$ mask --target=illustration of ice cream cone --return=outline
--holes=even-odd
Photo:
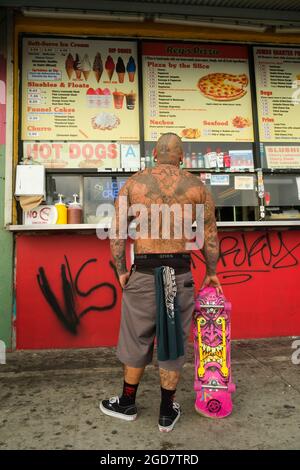
[[[119,57],[116,66],[116,71],[118,75],[118,79],[119,83],[123,83],[124,82],[125,72],[125,66],[123,61],[121,57]]]
[[[114,73],[115,68],[115,64],[111,56],[109,55],[107,58],[105,63],[105,67],[109,81],[111,81],[111,79]]]
[[[103,65],[100,52],[99,54],[98,52],[95,57],[93,65],[93,69],[95,76],[97,82],[99,83],[101,77],[103,72]]]
[[[130,83],[131,82],[133,82],[135,77],[136,67],[135,61],[134,60],[132,56],[130,56],[130,57],[127,64],[126,68],[128,75]]]
[[[72,55],[72,54],[69,53],[65,62],[65,67],[69,80],[71,79],[74,72],[74,59]]]
[[[91,70],[91,64],[89,60],[89,58],[87,54],[85,54],[83,58],[82,65],[82,72],[84,76],[85,80],[87,80],[90,74]]]
[[[82,78],[81,77],[82,71],[82,64],[80,58],[78,54],[76,54],[76,55],[73,67],[75,71],[76,77],[78,79]]]

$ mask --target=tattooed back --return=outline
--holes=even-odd
[[[153,168],[138,172],[129,179],[120,191],[120,195],[127,196],[128,205],[131,207],[137,204],[141,205],[137,214],[135,210],[134,217],[139,216],[141,220],[147,221],[147,234],[144,230],[140,239],[135,240],[135,253],[158,253],[185,252],[187,239],[184,227],[184,220],[191,224],[196,219],[196,204],[204,204],[206,199],[205,187],[198,177],[173,165],[161,164]],[[187,220],[188,214],[192,220]]]

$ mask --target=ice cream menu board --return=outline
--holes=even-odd
[[[94,40],[59,38],[24,38],[23,43],[22,84],[22,140],[89,140],[109,141],[114,140],[135,141],[139,139],[138,81],[137,74],[137,50],[135,42]]]
[[[249,142],[253,141],[252,112],[247,48],[242,46],[190,44],[184,43],[150,43],[143,44],[144,107],[145,141],[154,141],[164,132],[174,132],[180,135],[185,141],[210,141]]]
[[[256,47],[254,49],[256,80],[259,127],[260,141],[265,142],[300,142],[300,136],[300,49],[292,48],[286,48]]]

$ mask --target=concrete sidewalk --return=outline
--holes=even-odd
[[[111,450],[115,449],[170,450],[214,449],[300,449],[300,365],[291,364],[293,338],[276,338],[268,340],[234,342],[232,351],[234,380],[237,385],[237,391],[234,396],[234,413],[224,420],[211,420],[197,415],[194,409],[193,375],[194,371],[192,347],[189,352],[189,359],[184,369],[176,397],[182,407],[182,416],[172,433],[159,433],[157,425],[160,394],[157,363],[148,367],[139,389],[137,401],[140,417],[134,422],[127,422],[102,415],[98,407],[100,400],[120,393],[122,384],[121,368],[114,354],[114,349],[103,348],[99,349],[31,352],[17,352],[8,354],[6,365],[0,365],[0,449],[92,449]]]

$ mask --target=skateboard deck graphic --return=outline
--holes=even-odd
[[[223,418],[231,414],[232,410],[232,404],[231,393],[235,391],[235,386],[231,380],[230,340],[231,336],[230,322],[231,304],[225,300],[223,294],[218,294],[214,287],[206,287],[199,291],[195,304],[193,331],[194,341],[195,363],[195,375],[194,388],[196,392],[195,408],[197,412],[208,417],[215,418]]]

